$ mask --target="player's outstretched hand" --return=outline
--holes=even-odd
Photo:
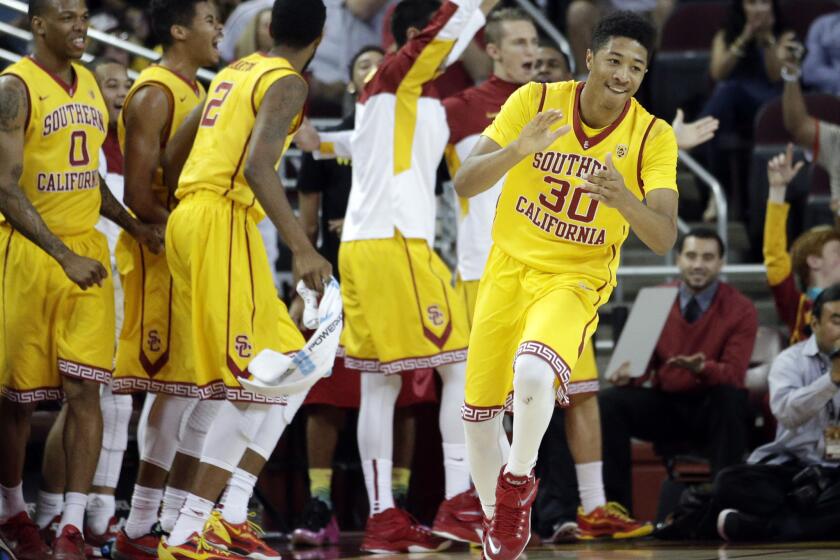
[[[605,166],[590,174],[583,186],[585,193],[592,199],[603,203],[612,208],[619,208],[631,199],[635,199],[625,185],[623,177],[615,167],[613,161],[611,152],[606,154],[605,161]]]
[[[64,271],[68,278],[79,286],[83,291],[94,285],[102,286],[102,282],[108,275],[107,270],[99,261],[82,256],[70,251],[66,256],[61,259],[60,263]]]
[[[684,113],[682,109],[678,109],[672,125],[677,141],[678,147],[681,149],[687,150],[711,140],[719,126],[719,121],[715,117],[708,116],[689,123],[684,122]]]
[[[332,275],[332,265],[314,249],[309,249],[307,251],[295,256],[293,260],[293,270],[295,278],[302,279],[307,287],[323,294],[324,286]]]
[[[515,150],[523,157],[546,149],[559,138],[570,131],[571,125],[565,125],[555,129],[556,125],[565,119],[561,110],[548,110],[538,114],[527,124],[523,128],[515,143]]]

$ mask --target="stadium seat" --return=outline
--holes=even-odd
[[[727,9],[727,3],[715,1],[678,4],[663,26],[660,49],[651,68],[652,110],[658,116],[670,122],[679,106],[684,108],[690,118],[699,110],[709,91],[710,81],[708,70],[710,56],[709,51],[715,33],[723,26]]]

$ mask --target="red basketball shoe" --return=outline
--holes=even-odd
[[[419,524],[406,511],[396,508],[390,508],[369,518],[367,524],[361,550],[366,552],[379,553],[436,552],[449,548],[451,542],[435,535],[426,527]]]
[[[502,471],[499,476],[496,492],[496,510],[483,539],[483,555],[489,560],[514,560],[520,556],[530,540],[531,534],[531,508],[537,494],[538,482],[533,473],[528,476],[516,476]]]
[[[447,539],[477,544],[481,544],[483,533],[483,523],[484,515],[478,495],[474,489],[470,489],[442,502],[439,508],[433,524],[432,531],[437,535]]]
[[[626,539],[643,537],[649,535],[653,532],[653,524],[638,521],[630,517],[626,509],[616,502],[609,502],[605,505],[598,507],[588,514],[584,513],[582,508],[578,508],[577,521],[579,528],[579,539],[584,540],[593,540],[598,538]]]
[[[53,551],[52,556],[53,560],[86,560],[84,539],[79,529],[72,525],[66,525],[53,543]]]
[[[42,560],[50,556],[50,549],[44,542],[37,525],[31,519],[26,512],[21,512],[10,518],[0,526],[0,536],[6,544],[13,552],[18,560]]]

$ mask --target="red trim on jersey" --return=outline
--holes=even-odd
[[[230,215],[229,242],[230,240],[228,259],[227,296],[227,309],[226,332],[225,342],[226,364],[235,378],[248,377],[249,375],[247,367],[243,370],[239,368],[235,361],[230,354],[230,329],[231,305],[232,283],[232,263],[233,241],[235,210],[235,202],[231,199]]]
[[[73,97],[76,91],[78,84],[78,76],[76,71],[72,64],[71,65],[73,76],[72,84],[68,84],[58,75],[54,73],[42,65],[35,59],[33,55],[29,55],[27,58],[32,61],[35,65],[47,74],[63,89],[67,92],[70,97]]]
[[[240,169],[242,165],[249,146],[252,133],[249,133],[239,159],[236,167],[231,177],[230,181],[230,185],[227,192],[232,191],[235,187],[235,181]]]
[[[255,99],[255,95],[260,83],[265,76],[275,71],[290,70],[295,73],[293,75],[298,77],[304,81],[304,84],[308,85],[305,79],[291,67],[280,67],[267,70],[260,75],[257,79],[251,93],[251,105],[253,113],[256,117],[258,110]],[[284,76],[279,79],[285,78],[287,76]]]
[[[175,105],[175,98],[174,93],[168,85],[163,82],[156,80],[150,80],[144,82],[131,92],[124,102],[124,106],[118,118],[122,119],[123,125],[127,130],[126,117],[127,113],[126,109],[137,94],[146,87],[159,87],[167,98],[169,103],[168,117],[163,130],[161,131],[160,142],[161,149],[164,149],[168,142],[174,121]]]
[[[159,67],[171,73],[189,86],[197,96],[200,96],[200,89],[197,81],[194,79],[191,80],[173,69],[167,67],[161,64],[156,64],[152,66]]]
[[[546,96],[547,90],[547,86],[544,82],[540,85],[542,86],[540,102],[538,108],[537,112],[539,113],[543,111]]]
[[[359,98],[359,103],[365,104],[368,99],[376,95],[384,93],[396,94],[400,85],[424,50],[436,37],[458,10],[459,6],[451,2],[447,2],[436,11],[428,25],[414,38],[406,42],[397,52],[387,55],[380,65],[373,77],[364,87]],[[435,89],[431,81],[422,87],[422,96],[433,96]]]
[[[573,129],[583,151],[595,146],[602,141],[619,126],[629,111],[631,104],[631,100],[628,100],[619,116],[607,127],[593,137],[588,137],[584,131],[581,117],[580,98],[585,82],[580,82],[576,87],[575,92],[573,114]]]
[[[650,123],[646,129],[641,141],[637,163],[637,180],[642,196],[645,197],[644,182],[641,175],[644,150],[648,136],[652,127],[656,121],[656,117],[653,117]]]

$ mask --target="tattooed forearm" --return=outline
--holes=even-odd
[[[21,84],[17,83],[17,78],[12,81],[8,81],[5,87],[0,88],[0,132],[13,132],[22,129],[20,121],[21,108],[20,108],[22,97]]]
[[[137,222],[119,202],[113,195],[102,177],[100,175],[101,206],[100,214],[116,224],[124,230],[128,232],[132,232],[136,226]]]
[[[4,181],[0,186],[0,211],[9,223],[22,234],[59,262],[68,254],[69,250],[60,239],[51,232],[40,215],[17,184],[17,178],[21,172],[19,164],[14,169],[17,173],[14,178],[14,182]]]

